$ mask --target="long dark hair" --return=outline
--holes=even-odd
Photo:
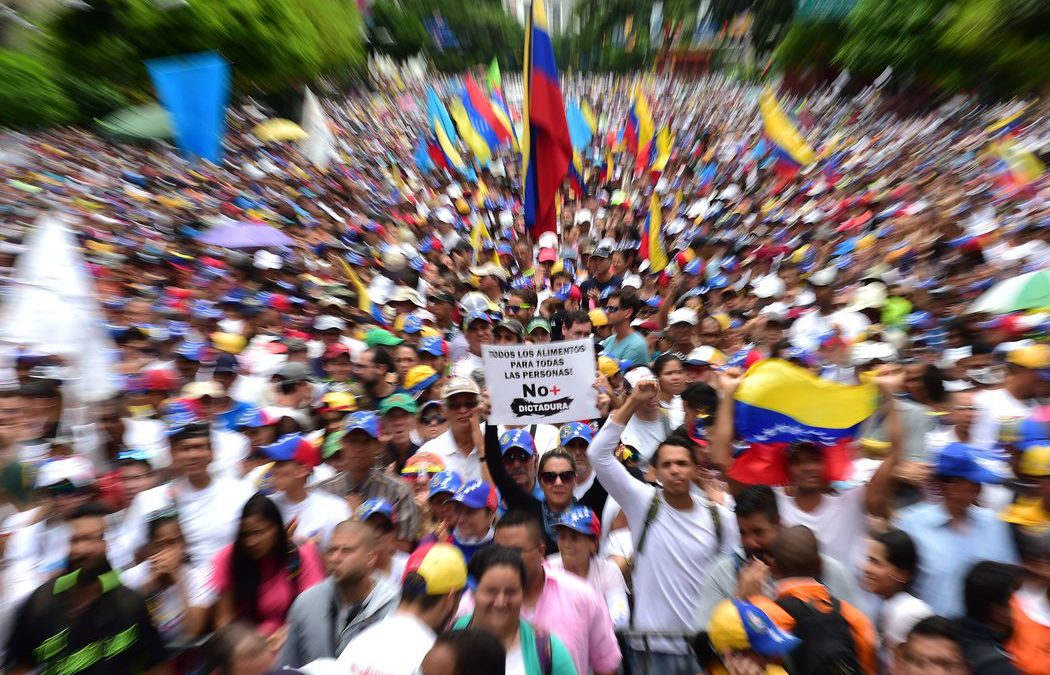
[[[298,550],[289,539],[279,510],[275,503],[261,493],[255,493],[245,504],[242,511],[239,530],[235,541],[231,560],[233,584],[234,602],[238,618],[259,622],[258,601],[262,561],[257,561],[250,556],[243,541],[240,528],[247,517],[256,515],[275,527],[277,532],[273,549],[266,557],[274,562],[276,568],[287,573],[294,583],[299,571],[300,563]]]

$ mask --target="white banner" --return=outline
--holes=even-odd
[[[486,384],[491,405],[490,423],[526,425],[542,423],[554,424],[598,418],[597,393],[593,386],[596,379],[596,364],[593,342],[588,339],[527,345],[483,346],[482,351]]]

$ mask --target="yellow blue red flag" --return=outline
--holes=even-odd
[[[525,120],[521,139],[524,183],[523,194],[524,217],[526,228],[535,241],[543,233],[556,231],[557,214],[556,210],[557,192],[569,170],[572,159],[572,146],[567,123],[563,98],[543,0],[533,2],[525,34],[525,69],[523,83],[523,113]]]
[[[737,437],[751,442],[764,444],[808,442],[823,446],[831,446],[846,438],[855,437],[860,424],[876,411],[877,391],[874,384],[847,385],[820,378],[811,372],[781,359],[767,359],[758,362],[748,370],[736,394],[735,419]]]
[[[770,88],[766,88],[760,96],[759,105],[763,120],[764,132],[772,145],[772,154],[776,157],[777,167],[781,171],[798,169],[813,162],[816,156],[812,148],[806,141],[779,104]]]
[[[641,245],[641,255],[643,259],[649,261],[649,271],[653,273],[659,273],[667,267],[668,257],[663,244],[662,233],[662,216],[661,205],[658,195],[654,192],[650,199],[649,212],[645,222]]]

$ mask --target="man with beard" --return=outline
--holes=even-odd
[[[143,600],[138,594],[122,585],[106,557],[105,524],[106,508],[90,502],[78,508],[67,519],[70,530],[69,554],[65,573],[39,587],[19,609],[7,647],[8,658],[5,672],[21,675],[33,672],[59,672],[81,675],[112,673],[136,673],[165,674],[171,672],[165,661],[164,646]]]
[[[437,633],[446,627],[458,608],[463,591],[467,583],[467,570],[465,561],[458,549],[446,542],[419,547],[409,559],[403,579],[400,602],[396,611],[352,639],[338,659],[338,667],[344,672],[384,675],[413,675],[437,638]]]
[[[735,510],[741,545],[729,553],[721,556],[713,563],[703,584],[695,625],[699,629],[707,626],[713,611],[723,600],[748,597],[758,594],[775,599],[775,584],[768,573],[772,549],[784,528],[780,518],[776,495],[770,487],[765,485],[747,486],[737,497]],[[859,602],[859,590],[854,579],[843,564],[822,553],[822,578],[834,597],[853,605]]]

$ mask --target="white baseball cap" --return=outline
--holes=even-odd
[[[668,326],[681,323],[685,323],[695,327],[698,323],[698,319],[695,309],[684,307],[672,311],[668,317]]]

